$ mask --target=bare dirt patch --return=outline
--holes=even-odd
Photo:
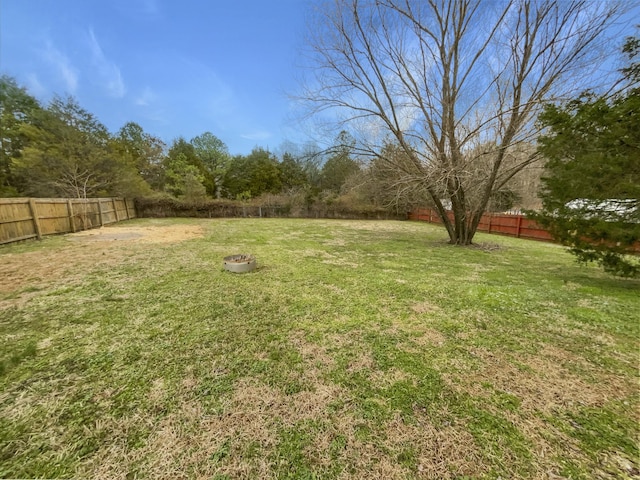
[[[108,242],[120,240],[132,241],[144,243],[173,243],[201,237],[205,234],[200,226],[188,225],[175,225],[159,226],[149,225],[119,226],[105,227],[98,229],[88,230],[68,235],[69,239],[75,241],[88,242]]]
[[[124,263],[137,254],[144,252],[144,245],[151,243],[175,243],[203,236],[204,232],[200,226],[194,225],[116,225],[64,235],[71,242],[61,247],[43,248],[39,250],[21,253],[10,253],[2,255],[3,275],[0,276],[0,294],[20,291],[26,288],[37,290],[38,288],[65,277],[65,284],[72,282],[77,276],[84,275],[87,270]],[[20,297],[13,300],[13,304],[20,305],[32,297],[33,293],[22,293]],[[2,301],[0,307],[8,302]]]

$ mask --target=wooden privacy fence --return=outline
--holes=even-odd
[[[0,244],[14,242],[34,238],[41,238],[46,235],[73,232],[93,228],[137,217],[133,200],[119,198],[62,199],[39,198],[0,198]]]
[[[481,218],[477,231],[500,234],[521,238],[548,241],[553,241],[551,234],[536,223],[522,215],[498,214],[491,214],[485,213]],[[409,215],[409,219],[429,222],[431,223],[442,224],[442,221],[435,210],[427,208],[413,210]],[[448,212],[449,218],[453,219],[453,212]]]

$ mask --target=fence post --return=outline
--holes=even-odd
[[[67,199],[67,206],[69,218],[69,223],[71,232],[75,234],[75,227],[73,209],[71,199]]]
[[[116,199],[115,197],[112,197],[112,202],[114,210],[115,218],[116,223],[119,222],[119,218]]]
[[[39,220],[37,214],[37,209],[35,200],[33,198],[29,198],[29,204],[33,222],[35,231],[37,236],[37,239],[40,240],[42,239],[41,229],[40,227]]]
[[[104,227],[103,214],[102,207],[102,203],[100,198],[97,199],[98,204],[99,218],[101,228],[103,225]]]
[[[491,226],[492,220],[492,216],[490,213],[488,216],[489,221],[488,219],[488,233],[491,233]]]
[[[522,215],[518,215],[517,227],[517,231],[516,234],[517,238],[520,238],[521,229],[522,221]]]

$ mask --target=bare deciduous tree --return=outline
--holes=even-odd
[[[440,214],[453,244],[471,244],[481,216],[493,195],[521,170],[539,158],[534,151],[517,162],[509,161],[519,144],[532,141],[536,135],[535,117],[543,104],[584,87],[579,82],[593,73],[592,60],[601,57],[607,46],[600,39],[620,12],[616,3],[576,0],[333,0],[317,11],[317,21],[309,35],[313,55],[313,76],[302,96],[314,106],[313,113],[330,114],[357,135],[360,153],[381,159],[394,169],[398,186],[406,190],[422,189]],[[404,155],[385,147],[393,143]],[[447,216],[447,207],[453,211],[453,220]]]
[[[59,174],[58,178],[50,181],[49,183],[65,196],[71,198],[86,199],[99,193],[99,191],[107,187],[109,182],[99,180],[97,174],[93,173],[88,169],[83,169],[77,164],[65,165]]]

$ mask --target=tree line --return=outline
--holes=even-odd
[[[349,180],[353,186],[360,182],[351,178],[363,172],[363,165],[353,154],[353,142],[348,133],[342,132],[331,147],[322,149],[314,144],[299,145],[287,141],[275,153],[257,146],[247,155],[231,155],[224,141],[207,131],[189,140],[179,136],[168,145],[135,122],[128,122],[115,133],[109,132],[96,116],[82,107],[75,98],[56,96],[44,106],[13,78],[5,75],[0,78],[0,196],[66,197],[81,198],[104,196],[140,197],[159,194],[187,200],[218,199],[247,200],[270,194],[302,192],[311,199],[338,197]]]
[[[223,140],[207,131],[189,140],[179,136],[168,145],[135,122],[128,122],[115,133],[109,132],[96,116],[84,108],[71,96],[56,96],[45,106],[12,77],[4,75],[0,79],[0,197],[20,196],[85,198],[103,196],[141,197],[161,195],[189,201],[212,199],[248,200],[267,195],[281,195],[308,205],[317,202],[341,201],[354,208],[371,208],[406,211],[430,201],[414,184],[402,187],[403,171],[392,167],[389,160],[408,163],[409,159],[397,143],[388,142],[377,159],[361,154],[352,135],[344,129],[324,149],[314,143],[298,144],[286,141],[273,152],[258,146],[247,155],[232,155]],[[534,190],[530,185],[520,188],[514,183],[493,196],[489,208],[503,211]]]

